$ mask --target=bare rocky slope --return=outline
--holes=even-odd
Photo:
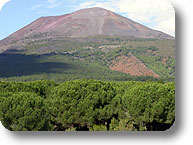
[[[60,16],[56,16],[42,17],[14,33],[9,36],[3,40],[5,42],[11,40],[17,40],[28,37],[31,37],[35,35],[39,35],[43,33],[51,37],[84,37],[97,35],[118,36],[129,36],[141,38],[148,38],[173,39],[173,37],[162,32],[154,30],[142,25],[122,16],[108,10],[101,8],[93,8],[83,9],[72,13]]]

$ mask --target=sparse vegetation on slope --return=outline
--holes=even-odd
[[[4,80],[29,81],[41,79],[49,79],[62,82],[69,80],[79,79],[84,78],[88,79],[109,80],[140,80],[157,79],[152,77],[160,76],[159,79],[170,80],[174,80],[175,74],[175,63],[174,58],[175,48],[172,46],[174,42],[173,40],[140,39],[124,37],[112,37],[102,36],[100,37],[76,38],[64,38],[53,40],[28,43],[24,45],[26,49],[20,50],[10,50],[0,54],[0,67],[4,69],[0,69],[0,78]],[[117,59],[123,56],[127,57],[127,56],[131,55],[139,61],[141,65],[134,63],[129,70],[134,70],[140,66],[144,66],[142,67],[149,71],[143,71],[135,77],[135,74],[126,72],[121,69],[116,69],[116,71],[109,69],[112,64],[116,65],[115,63]],[[161,50],[166,48],[169,50],[164,54]],[[164,43],[163,47],[158,43]],[[121,67],[128,66],[126,65]]]

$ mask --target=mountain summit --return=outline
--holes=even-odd
[[[116,36],[125,36],[141,38],[148,38],[169,39],[173,39],[173,37],[162,32],[154,30],[140,24],[113,12],[102,8],[94,7],[95,8],[90,8],[79,10],[75,12],[68,14],[60,16],[54,16],[42,17],[14,33],[5,39],[10,40],[17,40],[22,38],[31,37],[34,35],[44,34],[43,33],[52,37],[83,37],[99,35]]]
[[[162,32],[156,31],[142,25],[112,12],[101,8],[89,8],[76,11],[76,12],[60,16],[42,17],[14,33],[3,40],[0,41],[0,69],[0,77],[30,80],[39,79],[51,79],[63,81],[78,79],[83,78],[87,79],[110,80],[116,80],[120,81],[131,80],[145,80],[162,78],[165,80],[173,80],[175,76],[175,42],[174,37],[168,35]]]

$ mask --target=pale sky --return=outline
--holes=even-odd
[[[133,20],[146,26],[150,28],[164,32],[173,36],[175,36],[175,12],[173,7],[168,1],[164,0],[0,0],[0,40],[35,20],[40,17],[43,16],[61,15],[73,12],[73,11],[85,8],[95,7],[99,7],[107,9]]]

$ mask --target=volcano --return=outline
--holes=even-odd
[[[169,35],[159,31],[153,30],[129,19],[113,12],[102,8],[94,7],[96,8],[90,8],[79,10],[75,12],[68,14],[60,16],[54,16],[42,17],[38,19],[4,39],[4,41],[13,40],[18,40],[24,38],[26,38],[43,34],[50,37],[84,37],[100,35],[111,36],[126,36],[140,38],[145,38],[168,39],[175,39]]]
[[[96,7],[94,8],[83,9],[72,13],[60,16],[55,16],[41,17],[30,24],[12,34],[6,38],[0,41],[0,69],[0,77],[16,79],[32,80],[41,79],[50,79],[64,81],[83,78],[87,79],[110,80],[117,80],[121,81],[130,80],[143,80],[163,78],[165,80],[173,80],[175,77],[175,38],[165,33],[151,29],[131,20],[106,9]]]

